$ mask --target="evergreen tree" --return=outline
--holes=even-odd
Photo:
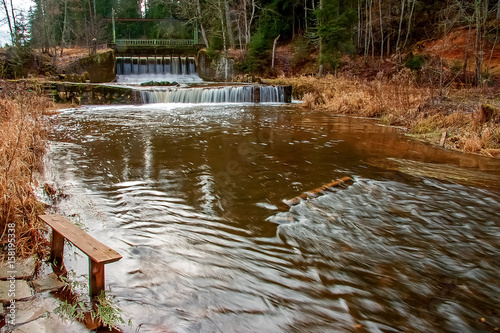
[[[342,54],[354,54],[356,50],[354,43],[354,37],[355,35],[354,28],[357,22],[356,2],[352,0],[323,0],[323,8],[319,9],[315,12],[319,21],[317,32],[321,45],[320,64],[329,67],[334,70],[338,67]]]

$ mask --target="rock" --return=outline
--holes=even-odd
[[[33,277],[35,273],[35,269],[36,265],[34,256],[24,260],[20,260],[16,261],[13,268],[9,266],[9,262],[5,261],[0,265],[0,280],[5,280],[13,275],[15,276],[15,279],[28,279]]]
[[[39,293],[47,291],[57,290],[63,288],[65,285],[65,283],[59,279],[55,273],[51,273],[41,278],[37,279],[33,281],[33,286],[35,290],[35,292]]]
[[[88,333],[89,331],[83,324],[76,322],[64,322],[59,318],[55,315],[52,314],[50,318],[40,318],[36,320],[23,324],[15,326],[12,332],[15,333],[31,333],[35,332],[39,333],[62,332],[69,332],[76,333],[83,332]]]
[[[39,318],[46,317],[48,311],[50,314],[59,304],[57,299],[50,297],[33,297],[32,299],[25,301],[20,301],[15,303],[16,307],[15,325],[19,325],[30,322]]]
[[[0,303],[7,303],[13,300],[19,300],[28,299],[33,297],[33,292],[30,286],[27,281],[23,280],[9,280],[5,281],[0,281]]]
[[[54,314],[55,309],[59,306],[60,301],[52,297],[40,296],[27,301],[16,302],[16,316],[12,332],[24,333],[39,332],[88,332],[83,324],[76,322],[69,321],[63,322],[58,315]]]

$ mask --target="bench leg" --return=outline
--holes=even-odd
[[[64,237],[60,234],[54,230],[53,229],[52,237],[51,252],[50,261],[53,266],[53,270],[57,273],[60,272],[58,273],[64,272],[63,265],[64,240]]]
[[[89,258],[89,293],[91,298],[95,297],[100,295],[105,288],[105,272],[103,263],[98,263],[93,260]]]

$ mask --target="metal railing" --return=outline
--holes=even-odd
[[[116,47],[170,47],[174,48],[193,47],[196,45],[194,39],[116,39]]]

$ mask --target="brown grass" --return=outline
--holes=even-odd
[[[45,111],[51,108],[52,104],[47,97],[33,92],[19,95],[15,97],[6,97],[0,98],[0,230],[1,234],[0,245],[4,251],[7,240],[7,226],[15,223],[16,237],[16,255],[23,257],[36,253],[41,255],[45,254],[47,242],[42,236],[41,231],[43,227],[37,219],[37,215],[43,213],[46,206],[35,197],[34,190],[38,186],[37,175],[41,172],[43,165],[43,158],[46,148],[47,123],[43,116]]]
[[[406,127],[409,133],[419,138],[432,138],[432,143],[438,145],[441,132],[448,132],[447,148],[467,152],[478,153],[490,156],[499,156],[500,146],[500,98],[486,94],[479,89],[451,91],[447,97],[436,96],[432,87],[421,87],[415,83],[413,75],[409,70],[404,69],[390,77],[380,76],[373,80],[341,76],[337,78],[331,75],[320,78],[308,76],[275,79],[271,83],[291,85],[295,99],[302,99],[303,107],[310,110],[320,110],[332,113],[366,117],[376,117],[386,124]]]

